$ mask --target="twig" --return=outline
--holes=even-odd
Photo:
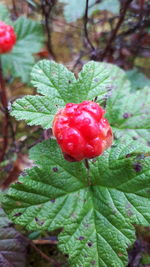
[[[100,58],[102,60],[104,59],[108,52],[111,48],[111,45],[112,43],[115,39],[119,29],[124,20],[128,7],[133,0],[127,0],[124,5],[125,6],[121,9],[120,13],[120,17],[116,26],[110,37],[104,50]]]
[[[6,89],[5,84],[5,82],[3,78],[3,74],[1,60],[0,58],[0,93],[1,101],[4,111],[5,109],[3,124],[3,131],[2,129],[3,135],[3,144],[0,156],[0,162],[2,162],[4,158],[6,150],[8,146],[8,135],[9,119],[9,114],[7,106],[8,105]]]
[[[131,28],[129,28],[129,29],[125,31],[120,33],[120,34],[117,35],[117,39],[118,38],[129,35],[133,33],[135,33],[135,31],[139,29],[139,22],[137,23]],[[145,20],[142,21],[142,22],[144,28],[150,26],[150,20],[145,19]]]
[[[50,23],[50,15],[53,8],[55,4],[56,0],[43,0],[41,4],[42,9],[45,20],[45,27],[47,34],[47,47],[50,54],[55,61],[56,59],[56,55],[54,53],[52,45],[51,34],[51,29],[49,21]]]
[[[53,239],[51,239],[51,237],[48,239],[44,239],[46,238],[38,240],[33,240],[33,243],[36,245],[46,245],[44,244],[57,245],[58,243],[58,241],[56,237]]]
[[[77,66],[80,62],[82,57],[83,57],[84,53],[83,51],[80,51],[79,55],[76,60],[73,66],[71,71],[73,71],[74,72]]]
[[[75,29],[84,30],[82,28],[76,25],[71,24],[64,21],[60,21],[60,20],[54,17],[52,17],[52,21],[56,21],[56,24],[57,22],[59,26],[61,26],[65,25],[69,27],[71,27]]]
[[[84,19],[83,17],[84,21],[84,32],[85,38],[87,42],[88,45],[92,51],[96,49],[95,48],[90,40],[87,27],[88,21],[88,12],[89,0],[86,0],[86,5]]]
[[[57,264],[57,262],[53,259],[49,257],[35,245],[32,240],[29,239],[25,236],[23,236],[24,239],[27,243],[28,244],[35,249],[36,252],[37,250],[37,254],[38,252],[41,256],[43,258],[47,261],[52,264]]]
[[[12,0],[13,10],[14,13],[16,17],[18,17],[18,13],[17,9],[16,2],[15,0]]]

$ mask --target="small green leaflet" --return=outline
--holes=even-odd
[[[59,247],[63,253],[69,254],[69,258],[70,266],[80,266],[122,267],[127,265],[127,253],[126,249],[130,247],[135,239],[135,230],[133,225],[138,224],[148,226],[150,223],[150,157],[148,157],[146,147],[142,152],[140,143],[129,138],[125,138],[115,142],[112,148],[108,150],[100,157],[90,161],[90,172],[89,177],[82,162],[70,163],[64,160],[55,140],[48,140],[41,143],[36,146],[31,150],[30,157],[35,160],[36,166],[29,170],[26,170],[26,175],[20,177],[19,182],[11,186],[8,192],[4,197],[3,202],[4,207],[9,216],[15,223],[23,225],[29,230],[46,230],[51,231],[55,229],[63,229],[59,237]]]
[[[19,77],[21,78],[23,82],[28,83],[29,83],[31,70],[35,62],[33,55],[40,51],[42,47],[44,39],[42,28],[42,26],[38,23],[34,21],[23,16],[20,16],[15,22],[13,26],[17,36],[17,40],[16,44],[13,49],[10,53],[4,54],[1,56],[2,60],[2,63],[5,75],[11,74],[14,78]]]
[[[32,80],[32,84],[37,88],[37,92],[44,96],[27,96],[21,99],[16,100],[16,101],[12,106],[12,115],[18,119],[22,119],[26,120],[29,125],[40,125],[44,128],[50,128],[51,126],[53,117],[57,110],[64,106],[67,102],[79,103],[85,100],[91,100],[97,97],[97,102],[102,103],[110,95],[112,90],[117,90],[121,87],[125,90],[127,90],[130,84],[126,77],[125,73],[120,69],[112,64],[104,63],[100,63],[92,61],[84,65],[83,69],[81,71],[77,80],[72,72],[70,71],[64,66],[53,61],[46,60],[42,60],[35,65],[33,69],[31,74]]]
[[[23,239],[22,235],[18,232],[11,226],[10,226],[12,223],[7,217],[1,207],[0,209],[0,264],[1,266],[12,267],[10,266],[19,267],[23,267],[25,266],[26,250],[27,242]]]

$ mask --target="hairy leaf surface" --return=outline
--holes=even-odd
[[[58,228],[63,229],[59,237],[59,247],[65,254],[69,254],[69,259],[71,266],[102,266],[122,267],[127,265],[127,253],[126,249],[131,246],[135,238],[134,224],[146,225],[150,225],[150,157],[146,147],[142,151],[141,144],[129,138],[123,138],[119,142],[115,142],[112,148],[105,152],[102,156],[90,161],[90,173],[86,170],[82,162],[71,163],[64,160],[62,154],[54,140],[49,140],[39,144],[31,150],[30,157],[35,160],[36,166],[30,170],[26,170],[26,174],[20,177],[19,182],[11,186],[11,188],[3,201],[5,209],[14,222],[25,226],[30,230],[36,230],[41,229],[50,231]]]
[[[47,60],[43,60],[34,66],[32,73],[32,83],[37,89],[38,93],[44,95],[44,97],[40,96],[29,97],[29,96],[18,100],[13,104],[12,109],[12,115],[18,119],[22,119],[26,120],[29,125],[40,125],[44,128],[48,128],[51,127],[51,123],[54,115],[58,109],[65,105],[67,102],[79,103],[85,100],[93,100],[96,96],[98,103],[105,103],[111,95],[113,90],[118,90],[121,86],[124,90],[128,90],[129,84],[130,84],[126,77],[125,73],[117,67],[111,64],[94,62],[92,61],[86,64],[85,65],[79,75],[78,79],[75,78],[74,74],[61,64],[56,63],[52,61]]]
[[[54,116],[60,107],[64,106],[64,102],[58,99],[57,100],[57,101],[51,98],[43,96],[25,96],[24,98],[16,100],[12,106],[12,110],[11,114],[13,117],[14,115],[17,120],[25,119],[29,126],[30,125],[40,125],[44,128],[49,128],[51,127]]]

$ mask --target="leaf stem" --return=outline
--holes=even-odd
[[[91,185],[90,174],[90,168],[89,164],[88,159],[86,159],[84,160],[85,166],[87,169],[87,177],[88,185],[90,186]]]

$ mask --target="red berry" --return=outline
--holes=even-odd
[[[106,149],[112,145],[113,136],[111,128],[106,118],[103,117],[105,112],[101,106],[94,102],[90,101],[83,101],[82,103],[78,104],[69,103],[55,115],[53,123],[53,133],[57,140],[66,159],[70,161],[78,161],[82,160],[86,158],[93,158],[102,154]]]
[[[16,35],[14,31],[14,28],[12,26],[8,25],[1,21],[0,22],[0,54],[7,53],[11,51],[13,47],[16,42]]]

